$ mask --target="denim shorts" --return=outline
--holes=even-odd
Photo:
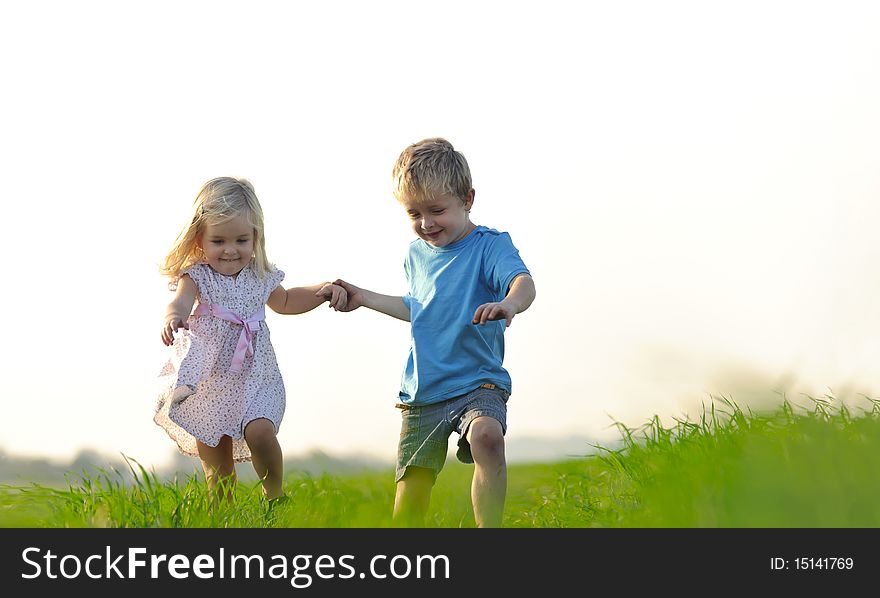
[[[469,426],[477,417],[488,416],[498,421],[506,434],[506,419],[508,392],[493,385],[484,385],[465,394],[437,403],[426,405],[396,405],[403,411],[395,481],[400,481],[409,466],[426,468],[432,471],[435,479],[444,466],[448,450],[448,440],[453,430],[459,434],[457,459],[465,463],[473,463],[470,446],[466,438]]]

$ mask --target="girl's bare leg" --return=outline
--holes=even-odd
[[[262,481],[264,494],[270,500],[283,496],[282,482],[283,474],[283,455],[275,433],[274,425],[267,418],[254,419],[246,425],[244,435],[252,456],[252,464],[257,474]]]
[[[224,434],[216,447],[212,447],[197,440],[198,451],[206,478],[209,491],[213,495],[212,499],[216,501],[225,496],[226,502],[231,503],[237,478],[232,453],[232,439]]]

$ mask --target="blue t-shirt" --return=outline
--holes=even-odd
[[[491,383],[511,392],[511,378],[503,366],[505,320],[491,321],[482,326],[471,324],[476,307],[484,303],[501,301],[506,295],[515,276],[529,273],[509,235],[483,226],[478,227],[458,242],[442,247],[435,247],[418,238],[411,245],[404,265],[410,290],[403,300],[410,311],[411,331],[411,347],[401,383],[400,402],[407,404],[423,405],[439,402],[468,392],[485,383]]]

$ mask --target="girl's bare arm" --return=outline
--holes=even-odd
[[[161,336],[164,344],[168,346],[172,344],[174,339],[174,333],[181,328],[188,329],[187,320],[190,314],[197,295],[197,286],[194,280],[188,275],[184,275],[178,280],[176,294],[171,303],[167,306]]]

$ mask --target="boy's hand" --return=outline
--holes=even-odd
[[[347,311],[345,308],[348,302],[348,294],[345,288],[340,285],[333,283],[329,283],[322,286],[315,294],[317,296],[329,301],[329,307],[339,311]]]
[[[363,301],[364,297],[364,290],[340,279],[336,279],[333,284],[342,287],[347,294],[347,302],[342,308],[338,308],[337,311],[346,312],[352,311],[364,305]]]
[[[486,303],[479,306],[476,310],[471,324],[479,325],[483,325],[488,321],[506,320],[506,327],[510,326],[514,317],[518,311],[514,305],[509,300],[504,300],[500,302]]]
[[[167,317],[161,333],[162,340],[165,345],[168,346],[172,345],[174,340],[174,333],[181,328],[188,329],[188,325],[185,320],[180,317],[175,315],[172,315]]]

